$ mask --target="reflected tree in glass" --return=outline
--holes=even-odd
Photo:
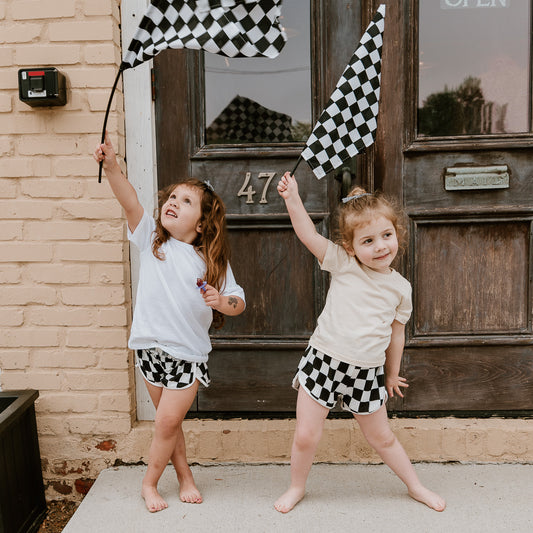
[[[423,105],[418,111],[418,130],[420,135],[427,136],[443,136],[476,135],[505,132],[505,116],[508,105],[498,105],[485,99],[481,85],[481,79],[474,77],[467,77],[457,89],[449,89],[446,85],[443,91],[431,94],[424,100]]]
[[[531,53],[533,49],[531,28],[533,0],[418,0],[419,15],[418,36],[418,107],[421,114],[418,118],[418,133],[422,136],[482,135],[525,133],[531,132],[532,100],[531,89],[533,85]]]

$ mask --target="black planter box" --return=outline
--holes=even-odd
[[[0,391],[0,533],[21,533],[36,532],[46,514],[46,505],[41,467],[34,403],[39,391],[27,390],[25,391]]]

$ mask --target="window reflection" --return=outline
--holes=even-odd
[[[296,0],[284,0],[281,9],[281,22],[287,34],[288,40],[279,56],[275,59],[259,58],[228,58],[212,54],[204,54],[205,78],[206,144],[264,143],[281,143],[307,140],[311,130],[310,35],[310,3]]]
[[[529,90],[530,68],[530,2],[510,0],[420,0],[419,21],[419,75],[418,134],[424,136],[447,136],[529,132],[530,128],[530,99]]]

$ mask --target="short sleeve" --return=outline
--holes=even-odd
[[[139,223],[133,232],[131,232],[128,226],[127,231],[127,236],[130,241],[137,246],[140,251],[142,251],[151,246],[153,233],[155,229],[155,222],[153,218],[147,214],[146,210],[144,210],[143,215]]]
[[[411,315],[412,311],[412,307],[411,286],[409,285],[403,293],[400,303],[396,309],[396,313],[395,320],[403,324],[407,323]]]
[[[240,298],[245,302],[245,297],[244,290],[237,284],[229,262],[226,273],[226,278],[224,286],[220,294],[227,296],[236,296]]]
[[[350,264],[350,257],[342,247],[328,240],[328,245],[322,262],[320,265],[321,269],[332,273],[341,271]]]

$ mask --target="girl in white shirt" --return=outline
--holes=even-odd
[[[209,386],[207,362],[211,346],[208,331],[212,323],[216,328],[222,325],[224,315],[238,315],[245,309],[244,292],[235,281],[229,262],[229,246],[226,234],[224,205],[208,183],[190,179],[171,186],[160,193],[158,215],[156,221],[142,208],[134,189],[120,170],[113,147],[106,133],[105,142],[96,148],[93,156],[97,162],[103,161],[103,168],[114,194],[126,213],[129,239],[140,249],[140,271],[133,322],[128,346],[136,351],[138,364],[156,409],[154,437],[151,444],[147,470],[143,480],[141,494],[150,513],[165,509],[168,505],[157,490],[157,484],[170,459],[173,463],[180,486],[180,500],[190,503],[201,503],[202,499],[187,462],[182,422],[196,395],[200,383]]]
[[[301,200],[295,178],[288,171],[278,183],[278,192],[284,199],[294,229],[299,239],[319,261],[322,269],[331,272],[331,282],[325,305],[293,382],[293,386],[298,389],[296,429],[291,454],[291,485],[275,503],[275,508],[282,513],[289,512],[304,496],[306,482],[329,410],[340,400],[341,407],[353,413],[367,441],[406,485],[410,496],[438,511],[445,510],[445,500],[422,485],[404,449],[390,429],[385,402],[396,393],[403,398],[402,388],[408,386],[405,379],[399,376],[401,358],[403,353],[405,324],[412,312],[410,283],[390,266],[398,251],[399,216],[393,206],[385,199],[356,188],[342,202],[339,224],[340,245],[335,244],[318,233]]]

